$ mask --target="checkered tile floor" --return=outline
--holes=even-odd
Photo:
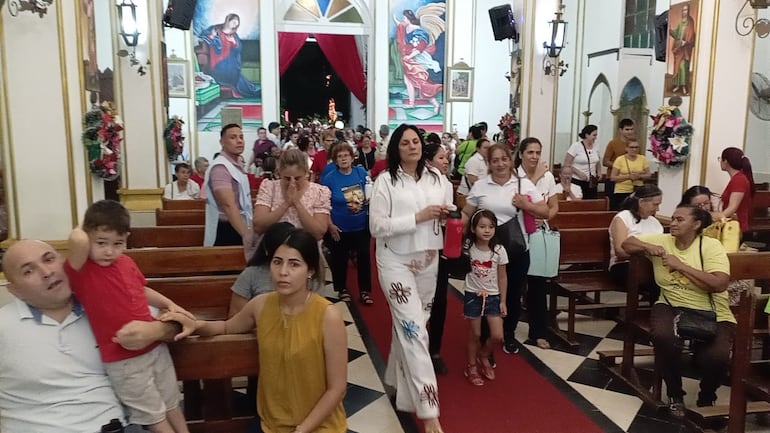
[[[580,317],[575,325],[581,345],[577,348],[570,348],[557,343],[552,350],[543,350],[531,345],[523,345],[521,354],[602,428],[609,432],[656,433],[686,433],[686,428],[682,424],[666,415],[644,405],[629,387],[617,380],[599,364],[597,350],[622,349],[623,328],[614,321]],[[369,334],[359,329],[354,317],[358,306],[336,302],[336,306],[342,313],[347,325],[349,344],[349,356],[348,391],[344,403],[348,415],[349,433],[412,433],[416,431],[411,417],[396,413],[374,365],[382,366],[384,360],[371,358],[367,349],[369,343],[361,336]],[[686,405],[694,405],[697,394],[698,384],[693,371],[685,371],[684,386],[687,393],[685,399]],[[770,431],[770,426],[763,417],[749,416],[746,431],[753,433]],[[516,331],[518,341],[525,341],[528,330],[527,322],[521,322]],[[729,387],[721,387],[718,392],[720,404],[728,402]],[[652,357],[637,359],[637,366],[652,368]],[[330,301],[337,301],[330,284],[322,292]],[[651,381],[651,375],[642,370],[640,378],[644,381]],[[462,287],[462,281],[450,280],[454,287]],[[566,326],[566,317],[558,316],[559,320]],[[442,399],[460,396],[442,395]],[[444,426],[447,432],[453,432],[450,426]]]

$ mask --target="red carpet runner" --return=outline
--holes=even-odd
[[[462,374],[466,361],[466,324],[462,316],[462,304],[454,295],[450,294],[442,350],[442,355],[449,369],[448,375],[438,377],[441,412],[440,419],[446,433],[500,433],[505,432],[528,433],[599,433],[603,430],[594,423],[558,390],[527,363],[521,356],[504,354],[500,348],[495,354],[497,362],[496,380],[479,387],[469,384]],[[356,306],[381,354],[385,360],[390,349],[391,331],[391,315],[379,285],[375,283],[372,292],[375,304],[371,306]],[[358,294],[354,268],[350,268],[349,281],[353,299],[357,300]]]

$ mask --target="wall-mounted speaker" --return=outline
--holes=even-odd
[[[163,23],[167,26],[184,30],[188,30],[190,26],[196,6],[197,0],[169,0],[169,3],[163,17]]]
[[[496,40],[514,39],[514,42],[518,42],[519,36],[512,11],[510,5],[502,5],[488,9],[495,41]]]

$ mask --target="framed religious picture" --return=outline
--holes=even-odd
[[[186,60],[173,57],[167,58],[167,78],[168,96],[171,98],[192,98],[192,92],[193,84],[190,72],[190,63]]]
[[[448,84],[446,94],[446,102],[472,102],[473,96],[473,91],[472,87],[473,83],[473,68],[462,62],[453,65],[447,69],[447,80]]]

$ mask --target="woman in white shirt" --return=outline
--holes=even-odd
[[[488,172],[487,152],[491,144],[489,140],[485,138],[480,138],[476,144],[476,152],[470,157],[465,166],[465,173],[462,178],[457,190],[457,194],[467,195],[474,183],[479,179],[486,176]]]
[[[191,170],[190,164],[182,163],[177,163],[174,169],[177,180],[166,185],[164,189],[163,199],[168,200],[191,200],[198,199],[200,194],[200,188],[196,182],[190,182]]]
[[[664,229],[655,216],[662,201],[662,191],[655,185],[645,184],[632,193],[621,205],[621,210],[613,219],[609,227],[610,247],[610,254],[609,271],[615,283],[622,287],[626,286],[628,274],[629,254],[624,251],[622,247],[623,242],[631,236],[663,233]],[[657,293],[651,293],[653,302],[657,297]],[[652,288],[644,288],[648,291]]]
[[[521,211],[525,211],[539,218],[548,218],[548,207],[533,183],[525,177],[516,177],[511,152],[506,145],[497,142],[488,149],[489,175],[477,181],[473,186],[467,197],[467,203],[461,212],[466,223],[478,208],[492,210],[497,219],[498,229],[514,217],[518,219],[519,227],[526,243],[527,236]],[[507,251],[510,263],[506,266],[507,280],[507,295],[506,299],[507,315],[503,320],[504,352],[508,354],[518,353],[519,348],[514,336],[521,309],[521,293],[529,267],[529,252],[527,248],[525,251]],[[482,341],[486,335],[482,327]],[[486,360],[481,360],[485,367],[487,367]]]
[[[598,132],[597,126],[593,125],[588,125],[583,128],[579,134],[580,140],[570,146],[564,160],[563,166],[569,166],[573,167],[573,183],[581,187],[584,199],[593,199],[597,198],[597,185],[601,171],[601,165],[602,157],[598,149],[594,147]]]
[[[376,258],[380,284],[390,307],[393,326],[393,337],[384,381],[396,388],[396,406],[398,410],[413,412],[423,421],[426,433],[440,433],[437,381],[429,353],[426,325],[430,315],[430,305],[434,297],[437,276],[438,252],[443,246],[441,234],[441,220],[452,208],[452,184],[435,169],[427,167],[422,150],[424,143],[416,126],[401,124],[392,134],[387,151],[387,169],[376,178],[370,203],[370,232],[376,239]]]
[[[546,203],[548,210],[547,220],[554,217],[558,211],[558,198],[555,179],[548,166],[547,162],[541,160],[542,146],[541,142],[536,137],[530,137],[522,140],[515,156],[515,164],[519,178],[526,178],[535,184],[538,193]],[[546,277],[527,275],[527,287],[526,300],[529,323],[528,339],[542,349],[550,349],[550,345],[547,339],[548,333],[547,318],[546,285]]]

